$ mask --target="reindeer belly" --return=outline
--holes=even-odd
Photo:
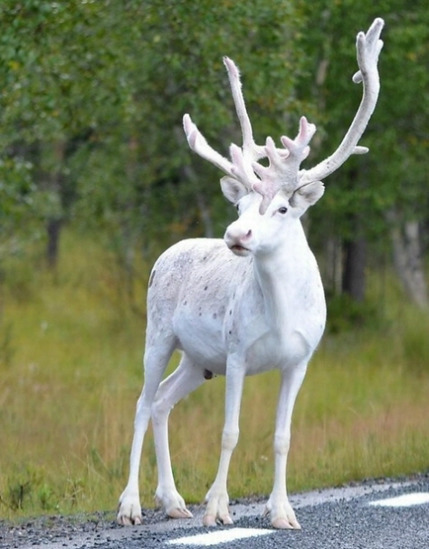
[[[208,370],[216,374],[225,374],[226,368],[226,355],[221,322],[213,312],[209,317],[201,312],[196,314],[180,310],[175,313],[173,320],[174,331],[179,343],[178,347],[190,357],[196,365]]]

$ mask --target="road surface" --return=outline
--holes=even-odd
[[[81,521],[55,524],[55,516],[42,525],[31,521],[22,524],[19,528],[9,529],[0,524],[0,547],[5,549],[42,547],[48,549],[197,549],[204,547],[224,549],[264,549],[268,548],[301,549],[429,549],[429,475],[422,475],[417,478],[399,481],[376,481],[363,483],[355,486],[294,495],[290,498],[302,527],[301,531],[276,531],[271,528],[269,520],[261,517],[263,501],[234,502],[230,507],[235,524],[229,527],[205,528],[201,526],[202,506],[191,507],[195,519],[187,520],[166,519],[160,512],[147,512],[147,524],[129,528],[120,527],[115,524],[112,515],[102,520]]]

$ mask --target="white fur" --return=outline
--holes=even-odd
[[[267,505],[274,527],[299,527],[286,494],[286,462],[289,446],[291,417],[295,399],[305,374],[307,364],[323,333],[326,312],[322,285],[315,259],[308,246],[299,218],[308,206],[293,207],[281,191],[273,200],[263,216],[259,212],[261,196],[256,193],[248,193],[239,200],[240,218],[227,229],[224,241],[217,239],[196,239],[183,241],[170,248],[157,261],[153,269],[148,296],[148,317],[145,358],[145,386],[138,402],[129,482],[121,498],[118,520],[123,524],[141,522],[138,483],[138,473],[142,441],[150,418],[153,422],[159,478],[156,496],[170,516],[190,516],[183,500],[176,490],[170,463],[167,434],[168,413],[176,402],[203,383],[205,370],[227,377],[225,426],[223,431],[221,459],[217,476],[207,495],[206,525],[214,525],[218,519],[224,523],[232,522],[228,510],[227,475],[230,458],[238,439],[240,404],[244,377],[275,368],[280,370],[282,378],[275,434],[275,477],[273,490]],[[182,349],[183,357],[177,370],[161,383],[169,359],[174,349]],[[228,247],[241,246],[234,255]],[[287,208],[287,213],[280,213],[281,208]]]

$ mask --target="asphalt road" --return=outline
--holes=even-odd
[[[26,536],[24,524],[20,535],[16,531],[14,537],[0,539],[0,547],[33,549],[38,546],[44,549],[186,549],[208,547],[234,549],[263,549],[267,548],[308,549],[429,549],[429,476],[425,475],[416,479],[397,481],[373,481],[351,487],[320,491],[290,496],[302,527],[302,531],[273,531],[268,520],[260,516],[264,501],[236,502],[230,506],[235,522],[233,526],[208,529],[201,526],[202,506],[193,507],[194,520],[170,520],[157,513],[148,512],[147,519],[149,523],[138,527],[127,528],[116,526],[113,521],[102,522],[90,531],[75,524],[73,528],[50,538],[43,531],[37,538],[37,528],[33,526],[32,537]],[[383,499],[393,504],[392,498],[409,494],[410,501],[399,501],[399,506],[373,505]],[[222,542],[220,535],[230,538]],[[240,535],[245,537],[237,540]]]

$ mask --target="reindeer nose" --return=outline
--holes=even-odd
[[[238,227],[231,225],[227,230],[224,236],[224,239],[228,247],[232,248],[235,246],[245,246],[247,242],[251,241],[252,235],[252,229],[247,230],[243,230]]]

